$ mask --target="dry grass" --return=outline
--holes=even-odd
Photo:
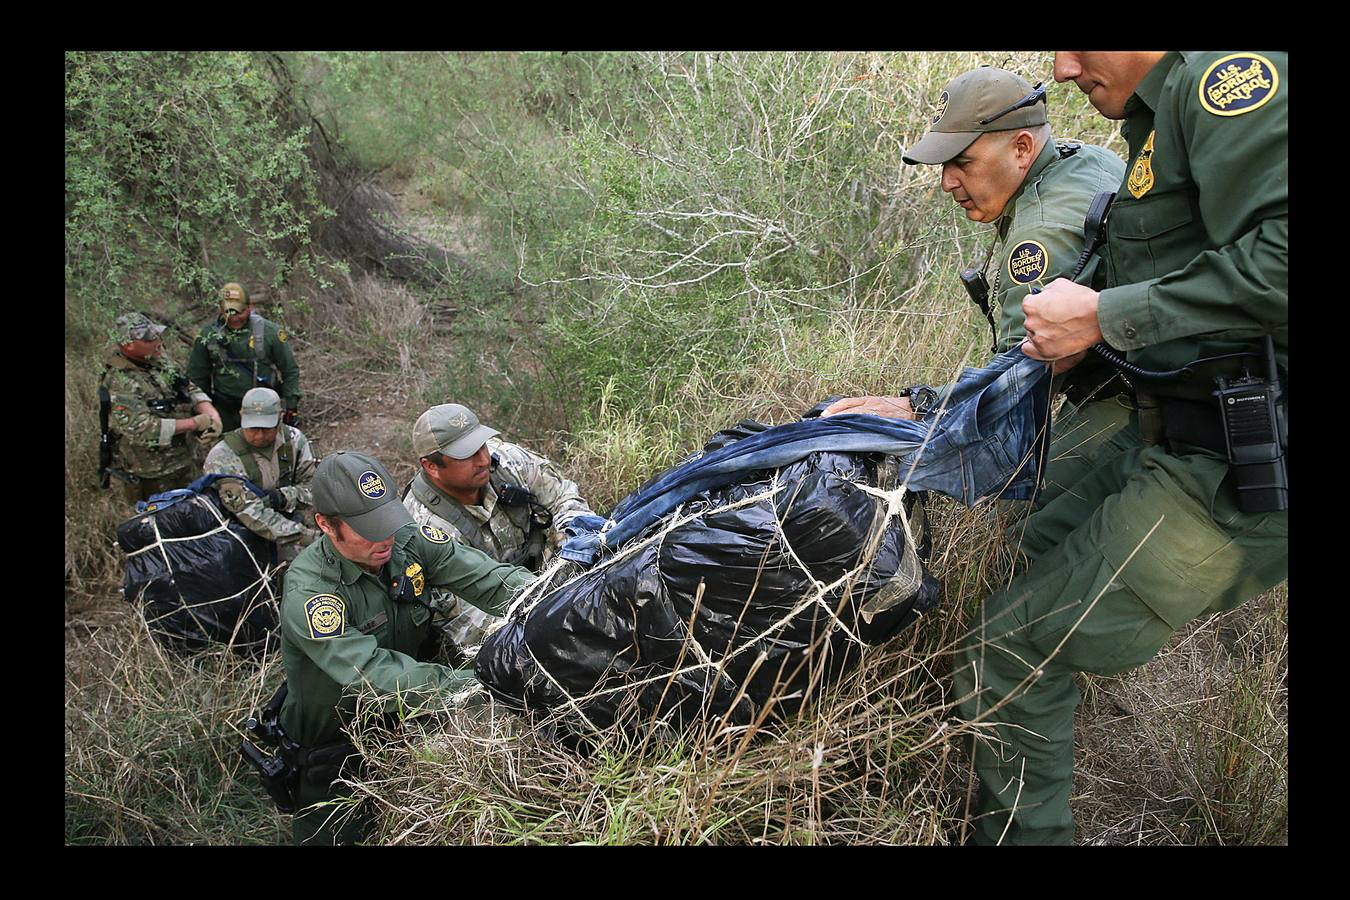
[[[857,670],[790,719],[726,733],[612,735],[583,758],[505,710],[449,711],[403,733],[357,729],[370,768],[357,785],[380,812],[372,841],[381,843],[942,844],[958,841],[969,786],[950,694],[951,652],[981,600],[1008,580],[1012,550],[1001,537],[1013,505],[966,509],[937,497],[928,506],[934,541],[930,569],[945,583],[942,604],[888,645],[868,651]],[[67,342],[66,840],[73,843],[285,843],[290,830],[234,753],[240,720],[281,680],[276,660],[259,669],[217,654],[186,662],[161,654],[116,592],[122,561],[110,538],[124,511],[114,496],[89,488],[96,461],[95,348]],[[597,402],[569,435],[556,430],[570,398],[528,369],[475,409],[485,421],[558,460],[600,510],[718,430],[746,417],[783,423],[830,394],[887,393],[912,382],[940,383],[984,356],[986,327],[950,277],[984,243],[953,214],[924,169],[901,166],[874,237],[878,245],[903,236],[909,276],[899,297],[861,280],[810,329],[784,318],[777,348],[730,369],[697,366],[676,386],[653,379],[646,408]],[[1287,843],[1287,584],[1235,611],[1190,625],[1148,666],[1114,679],[1085,678],[1074,801],[1081,843]],[[414,419],[429,403],[455,400],[446,362],[456,353],[493,366],[474,332],[458,333],[459,314],[379,279],[356,277],[323,292],[304,286],[293,324],[304,381],[303,429],[325,452],[348,447],[376,455],[399,481],[411,475],[410,434]],[[858,83],[895,108],[898,133],[921,132],[928,100],[952,73],[992,58],[961,53],[868,56],[888,73]],[[1056,107],[1062,137],[1094,136],[1120,151],[1119,137],[1085,116]],[[1019,53],[1012,61],[1035,81],[1048,73],[1048,58]],[[527,360],[531,326],[510,316],[501,316]],[[818,302],[819,298],[783,292],[771,303]]]

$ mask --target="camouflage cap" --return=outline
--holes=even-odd
[[[132,311],[117,317],[114,328],[118,343],[129,343],[135,340],[141,340],[152,341],[159,338],[162,333],[168,326],[156,323],[140,312]]]
[[[222,313],[229,314],[237,314],[247,309],[250,303],[247,292],[240,283],[226,283],[221,289],[220,296],[220,308]]]
[[[1035,89],[1024,79],[1014,73],[989,66],[984,66],[957,76],[946,85],[939,96],[929,132],[902,156],[906,164],[942,164],[961,153],[984,133],[1041,126],[1048,121],[1043,89],[1039,84]]]
[[[279,424],[281,413],[281,399],[275,391],[269,388],[259,387],[247,391],[242,399],[240,412],[242,428],[272,428]]]
[[[413,522],[412,516],[398,498],[392,478],[380,463],[367,455],[354,451],[338,451],[322,459],[312,481],[313,506],[316,512],[326,516],[338,515],[366,540],[378,542],[388,539],[403,525]]]
[[[457,404],[444,404],[433,407],[422,414],[415,423],[413,434],[413,451],[418,458],[427,456],[438,451],[454,459],[465,459],[474,455],[484,444],[488,438],[498,435],[498,431],[481,425],[477,416],[464,406]]]

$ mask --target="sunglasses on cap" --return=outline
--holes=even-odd
[[[1029,107],[1038,102],[1046,102],[1046,89],[1043,82],[1038,82],[1031,92],[1023,98],[1000,111],[979,121],[979,125],[987,125],[1008,114],[1017,110]]]

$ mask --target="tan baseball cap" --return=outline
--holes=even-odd
[[[420,416],[415,424],[413,434],[413,452],[419,458],[438,452],[455,459],[465,459],[474,455],[490,437],[496,436],[500,432],[482,425],[474,413],[460,404],[442,404],[429,409]]]
[[[1024,79],[1014,73],[989,66],[984,66],[957,76],[944,87],[938,99],[935,115],[928,133],[902,156],[906,164],[942,164],[961,153],[984,133],[1040,126],[1048,122],[1044,88],[1040,83],[1034,88]]]
[[[242,428],[272,428],[279,424],[281,413],[281,401],[279,395],[273,390],[262,386],[247,391],[242,399],[240,412]]]
[[[320,461],[312,482],[313,505],[316,512],[326,516],[338,515],[367,541],[379,542],[388,539],[401,527],[415,520],[399,500],[393,481],[384,467],[373,458],[355,451],[337,451]]]
[[[245,310],[249,305],[248,293],[240,283],[227,283],[221,288],[220,297],[220,308],[223,314],[237,314]]]

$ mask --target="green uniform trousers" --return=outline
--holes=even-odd
[[[971,751],[980,781],[975,810],[976,843],[1071,843],[1074,829],[1069,801],[1073,772],[1073,714],[1081,696],[1072,677],[1076,670],[1109,676],[1144,664],[1162,648],[1177,629],[1203,614],[1234,608],[1288,577],[1287,513],[1241,513],[1225,460],[1193,448],[1144,446],[1134,416],[1095,453],[1085,473],[1015,528],[1030,562],[1010,584],[986,600],[962,646],[955,677],[960,716],[977,728]]]
[[[1037,509],[1042,508],[1091,471],[1094,456],[1116,432],[1128,423],[1132,411],[1115,397],[1105,399],[1089,401],[1077,407],[1066,401],[1055,416],[1051,431],[1051,444],[1048,455],[1045,478],[1034,502]]]
[[[348,777],[355,772],[356,761],[359,757],[347,755],[353,749],[348,745],[339,745],[312,762],[302,767],[296,797],[296,812],[293,818],[293,838],[296,844],[329,846],[355,843],[361,840],[370,822],[370,814],[363,804],[354,801],[347,786],[333,783],[340,777]]]

